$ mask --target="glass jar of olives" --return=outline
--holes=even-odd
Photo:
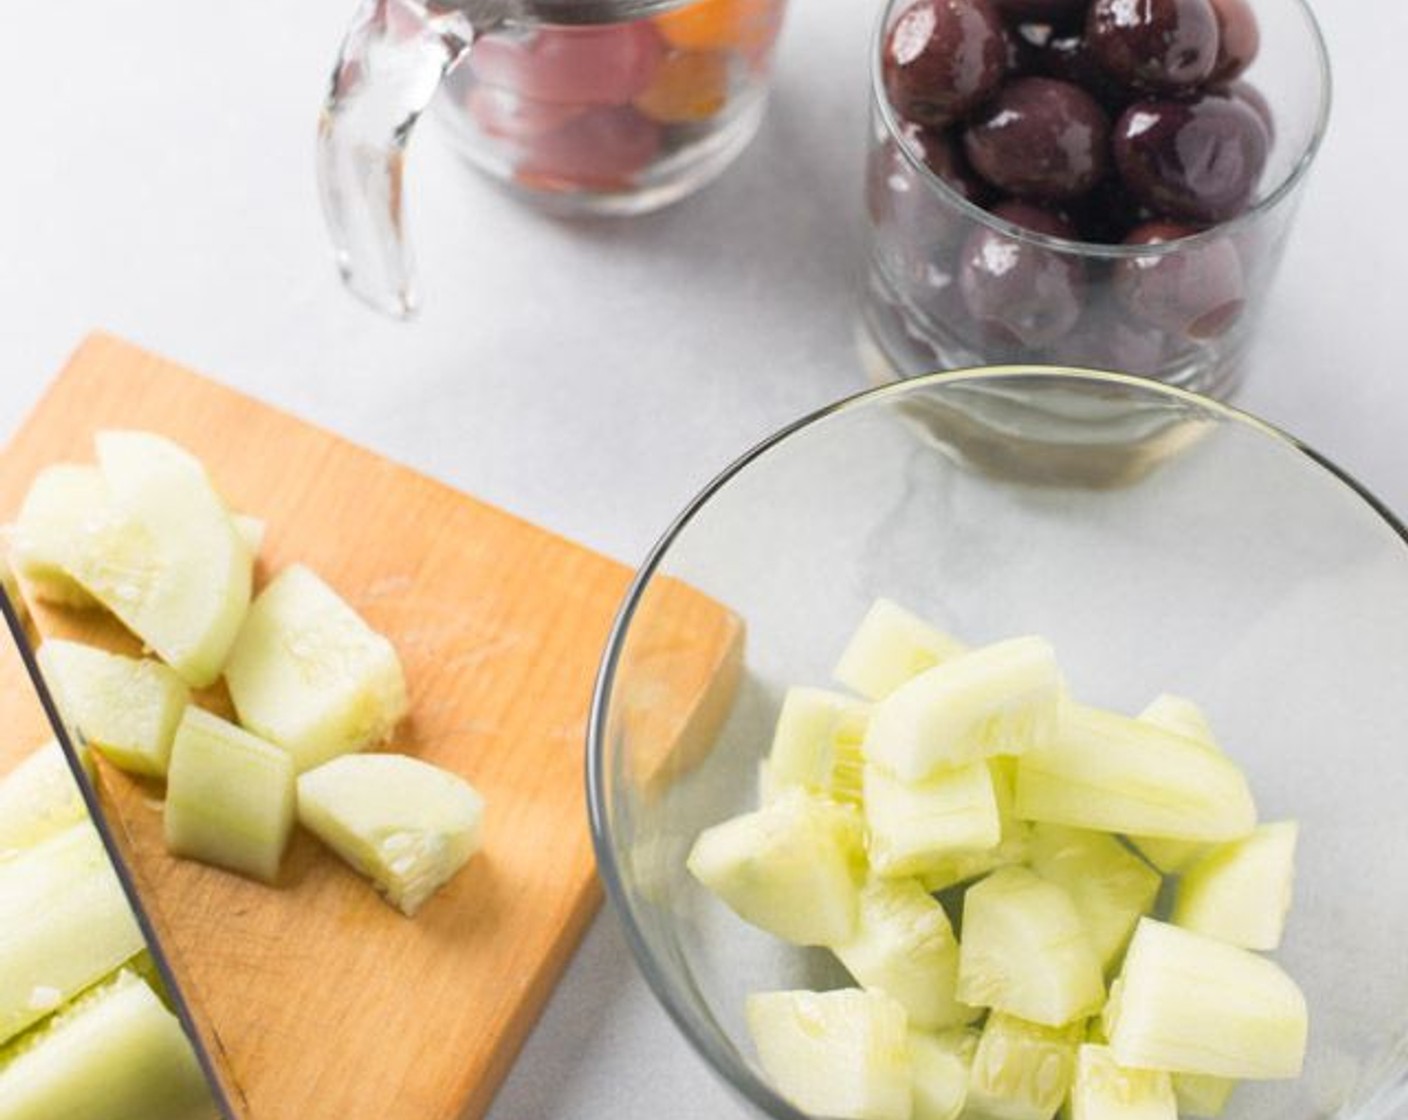
[[[1213,395],[1228,396],[1239,381],[1246,349],[1284,248],[1305,177],[1324,131],[1329,109],[1329,72],[1323,39],[1304,0],[890,0],[878,26],[872,54],[872,127],[866,185],[871,250],[861,339],[874,377],[882,379],[955,366],[1031,362],[1096,367],[1147,376]]]

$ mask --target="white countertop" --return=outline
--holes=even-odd
[[[311,141],[316,113],[350,0],[253,0],[217,5],[176,0],[74,0],[68,4],[8,3],[0,28],[0,431],[7,437],[85,332],[99,325],[632,564],[639,560],[675,511],[716,471],[755,440],[804,411],[864,387],[852,339],[861,250],[860,190],[868,38],[879,0],[794,0],[780,50],[774,100],[757,142],[718,184],[669,211],[628,222],[558,223],[526,210],[462,167],[430,130],[414,146],[408,195],[426,308],[411,325],[382,320],[343,292],[333,273],[314,192]],[[1408,143],[1403,136],[1402,45],[1408,41],[1408,8],[1394,0],[1320,0],[1337,83],[1331,125],[1238,403],[1295,433],[1355,475],[1401,515],[1408,515],[1408,376],[1398,332],[1408,314]],[[742,1112],[677,1034],[637,975],[613,916],[599,917],[495,1105],[493,1120],[722,1119]]]

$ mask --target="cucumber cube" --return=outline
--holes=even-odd
[[[951,852],[928,860],[919,877],[926,890],[935,893],[980,877],[998,868],[1027,861],[1031,826],[1014,816],[1013,781],[1015,770],[1015,758],[997,757],[987,760],[998,814],[1000,838],[996,846]]]
[[[862,830],[858,814],[847,807],[798,791],[791,791],[758,811],[739,816],[706,829],[697,837],[686,861],[687,870],[747,922],[794,944],[828,946],[847,942],[855,935],[858,904],[858,873],[863,861]]]
[[[1241,771],[1224,756],[1197,742],[1142,721],[1074,703],[1062,704],[1055,735],[1050,742],[1023,755],[1017,763],[1016,813],[1024,819],[1104,831],[1210,842],[1233,840],[1248,835],[1256,825],[1256,810]]]
[[[390,903],[410,917],[479,850],[484,799],[461,777],[422,761],[404,755],[360,754],[340,757],[302,775],[297,781],[299,821],[372,882]]]
[[[107,853],[92,825],[84,820],[0,865],[0,1026],[0,1043],[7,1041],[127,961],[144,948],[144,942],[120,884],[109,863]]]
[[[1178,1108],[1168,1072],[1159,1070],[1134,1070],[1119,1066],[1107,1046],[1086,1043],[1079,1048],[1070,1100],[1070,1120],[1178,1120]]]
[[[967,1028],[932,1033],[911,1028],[908,1036],[913,1082],[913,1120],[958,1120],[967,1101],[970,1070],[979,1039],[979,1032]]]
[[[844,1120],[912,1120],[912,1073],[905,1012],[900,1004],[881,992],[846,989],[826,992],[790,991],[753,993],[746,998],[746,1020],[765,1075],[778,1093],[804,1112]]]
[[[968,1023],[979,1016],[979,1010],[960,1004],[955,997],[958,962],[958,944],[942,906],[915,880],[871,880],[860,890],[856,933],[850,940],[832,947],[834,952],[861,987],[885,991],[905,1007],[910,1026],[928,1031]]]
[[[87,994],[0,1053],[0,1115],[7,1120],[215,1120],[220,1116],[195,1054],[177,1019],[138,975],[125,970],[109,982]]]
[[[200,462],[169,440],[144,432],[107,431],[96,436],[99,464],[111,498],[104,511],[86,522],[76,542],[68,573],[193,687],[205,687],[216,681],[250,602],[252,558]]]
[[[984,1025],[971,1066],[965,1115],[979,1116],[987,1120],[1051,1120],[1066,1097],[1073,1078],[1076,1054],[1084,1025],[1078,1021],[1056,1029],[1000,1012],[993,1012]]]
[[[241,724],[289,752],[300,774],[335,757],[383,743],[407,710],[406,686],[400,661],[389,641],[375,631],[317,575],[307,568],[297,564],[282,571],[255,599],[231,652],[224,672]]]
[[[1023,867],[1002,868],[968,889],[964,900],[957,997],[966,1004],[987,1007],[1045,1026],[1059,1027],[1098,1012],[1106,996],[1100,962],[1073,902],[1065,891]]]
[[[1198,705],[1189,699],[1172,694],[1164,693],[1155,698],[1138,716],[1140,720],[1180,735],[1221,753],[1208,720]],[[1179,874],[1208,849],[1208,845],[1192,841],[1156,837],[1132,836],[1128,839],[1152,866],[1165,875]]]
[[[869,837],[869,856],[872,868],[881,876],[898,878],[924,874],[940,859],[958,852],[993,849],[1001,840],[1001,825],[989,765],[981,760],[962,767],[938,771],[927,779],[911,782],[900,780],[878,765],[867,764],[863,771],[864,811]]]
[[[9,558],[17,575],[34,598],[57,605],[80,608],[97,606],[97,601],[70,574],[84,527],[105,511],[110,500],[106,484],[97,466],[62,463],[43,468],[35,477],[26,493],[11,537]]]
[[[189,688],[175,671],[155,660],[129,658],[75,642],[51,638],[42,643],[37,660],[74,740],[95,748],[122,770],[160,778],[165,775],[174,733],[189,700]]]
[[[1184,873],[1177,891],[1171,919],[1175,924],[1248,949],[1271,950],[1279,947],[1292,898],[1297,824],[1291,820],[1261,825],[1247,838],[1214,847]]]
[[[1030,844],[1030,866],[1039,876],[1063,888],[1072,900],[1104,970],[1109,972],[1119,959],[1140,917],[1150,911],[1161,888],[1160,876],[1110,834],[1043,824],[1032,829]]]
[[[170,759],[164,818],[165,841],[169,852],[273,883],[295,819],[295,777],[292,759],[285,751],[204,710],[190,706],[178,726]]]
[[[50,741],[33,752],[0,781],[0,865],[20,852],[87,819],[87,808],[58,741]]]
[[[1300,988],[1274,961],[1216,939],[1145,917],[1137,928],[1103,1014],[1111,1051],[1120,1065],[1231,1078],[1278,1079],[1300,1075],[1307,1038],[1307,1006]]]
[[[787,789],[800,789],[858,804],[861,798],[861,745],[871,705],[821,688],[795,687],[787,690],[777,722],[770,752],[764,764],[764,800],[770,800]]]
[[[963,644],[890,600],[882,598],[875,601],[850,639],[833,672],[833,679],[867,699],[879,701],[913,677],[965,651]]]
[[[1051,645],[1039,637],[1022,637],[992,644],[951,658],[907,681],[875,705],[863,745],[866,757],[907,781],[919,781],[941,768],[956,768],[993,755],[1022,753],[1032,747],[1045,745],[1055,727],[1057,702],[1062,686]]]

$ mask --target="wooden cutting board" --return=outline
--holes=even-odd
[[[276,890],[164,853],[159,788],[101,767],[98,795],[235,1110],[243,1120],[441,1120],[481,1117],[600,900],[583,794],[585,729],[595,670],[630,573],[620,565],[111,337],[87,339],[0,458],[0,518],[11,519],[37,469],[54,461],[93,461],[92,435],[104,427],[140,428],[167,435],[200,455],[231,507],[268,520],[256,581],[297,560],[312,566],[395,644],[405,664],[412,709],[392,745],[466,776],[487,799],[484,850],[412,920],[400,915],[307,833],[295,834]],[[726,610],[688,587],[673,585],[664,624],[674,673],[671,694],[651,704],[651,732],[661,747],[707,744],[728,705],[741,660],[741,626]],[[0,660],[0,774],[46,735],[39,705],[14,656]],[[74,636],[132,652],[135,640],[92,614],[37,609],[33,621],[40,634]],[[217,690],[203,700],[219,709],[227,699]]]

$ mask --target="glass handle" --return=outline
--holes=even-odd
[[[317,164],[321,201],[340,272],[349,289],[372,306],[399,318],[411,315],[416,305],[412,258],[404,227],[403,188],[405,150],[415,124],[434,96],[444,75],[469,49],[476,36],[508,19],[508,0],[361,0],[353,23],[343,43],[318,127]]]

